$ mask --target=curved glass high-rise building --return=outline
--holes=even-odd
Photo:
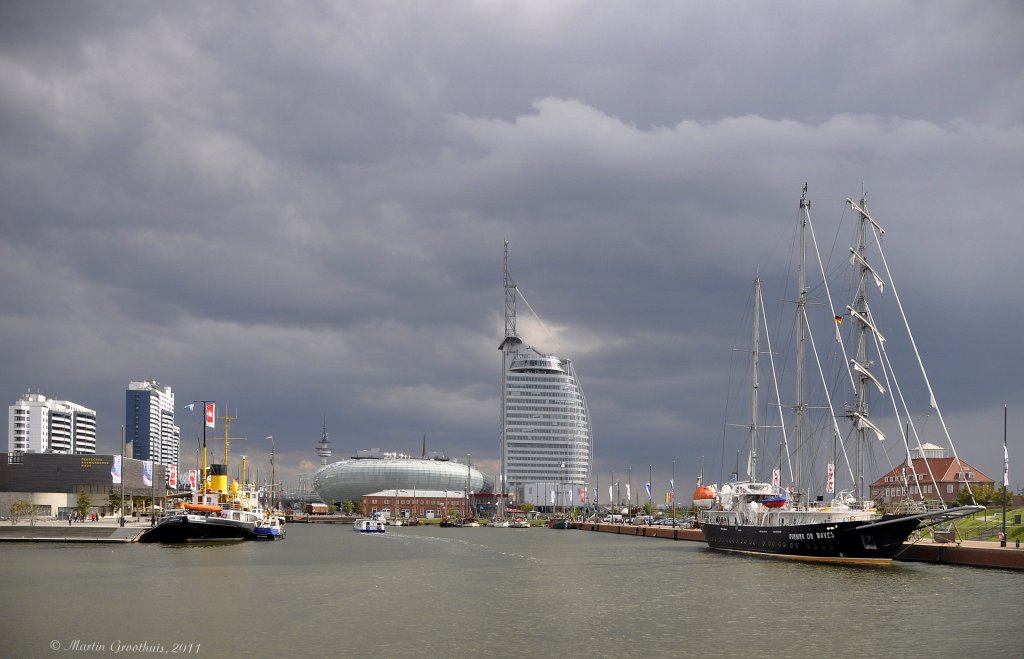
[[[515,311],[517,290],[508,273],[508,246],[505,242],[505,338],[499,347],[503,356],[501,408],[501,452],[503,492],[515,492],[527,483],[553,483],[552,491],[562,491],[559,484],[566,484],[565,495],[558,494],[559,503],[572,503],[575,486],[585,486],[589,481],[593,452],[591,424],[585,398],[571,361],[544,353],[523,343],[516,333]]]

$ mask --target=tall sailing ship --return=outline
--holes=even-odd
[[[909,455],[911,437],[918,438],[904,395],[895,379],[883,337],[876,326],[868,298],[870,282],[883,291],[887,278],[912,346],[913,340],[878,238],[884,232],[867,211],[865,201],[846,200],[859,218],[857,246],[850,249],[850,263],[856,268],[857,287],[851,304],[828,320],[834,322],[836,350],[841,352],[846,369],[842,376],[853,388],[853,403],[839,416],[828,398],[827,403],[832,451],[825,476],[825,495],[812,498],[801,480],[808,443],[805,417],[809,408],[805,393],[805,340],[815,345],[810,335],[807,312],[806,242],[808,230],[814,245],[806,184],[800,200],[799,255],[796,338],[797,368],[792,443],[785,433],[785,418],[776,427],[784,430],[779,459],[770,482],[756,480],[759,439],[758,401],[762,323],[767,337],[767,320],[762,302],[760,277],[755,278],[751,360],[751,419],[748,427],[746,480],[740,480],[740,467],[737,463],[736,479],[720,487],[699,483],[693,504],[701,509],[700,520],[708,546],[714,549],[797,559],[846,563],[889,564],[919,527],[944,523],[984,508],[980,506],[967,506],[929,510],[922,506],[913,510],[882,514],[871,500],[858,500],[854,493],[864,492],[864,470],[870,439],[885,437],[869,416],[869,391],[873,389],[880,395],[895,390],[894,416],[907,424],[902,437]],[[855,489],[835,493],[836,464],[845,459]],[[853,319],[852,358],[848,353],[840,329],[844,317]],[[850,422],[853,445],[851,459],[838,425],[842,415]],[[836,311],[820,257],[818,261],[827,308]],[[877,249],[883,266],[877,270],[868,260],[869,238]],[[916,356],[934,410],[939,411],[922,362]],[[788,466],[789,487],[782,486],[783,466]],[[781,417],[783,406],[776,387],[775,404]],[[951,446],[952,442],[939,412],[939,419]],[[882,372],[877,376],[870,368],[877,364]],[[765,353],[774,355],[768,338]],[[825,393],[825,377],[819,368]]]

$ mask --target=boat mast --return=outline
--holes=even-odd
[[[857,290],[853,308],[856,321],[855,346],[855,362],[867,368],[868,363],[868,346],[869,318],[867,281],[870,273],[866,258],[867,254],[867,238],[870,228],[866,202],[862,196],[858,211],[860,215],[857,246],[855,252],[860,258],[855,260],[858,262]],[[855,381],[853,418],[856,443],[854,455],[855,463],[855,485],[857,498],[862,498],[864,491],[864,476],[867,447],[867,425],[861,421],[869,418],[869,391],[868,386],[869,376],[863,371],[858,370],[858,376]]]
[[[806,264],[806,229],[809,222],[810,201],[807,197],[807,183],[805,183],[799,203],[799,252],[796,345],[796,395],[794,409],[794,440],[795,444],[793,472],[793,487],[798,497],[801,490],[804,442],[804,423],[807,407],[805,389],[805,341],[807,333],[806,314],[807,281]],[[780,456],[780,474],[781,472],[781,454]]]
[[[754,305],[752,339],[752,365],[751,420],[749,428],[749,450],[747,466],[747,480],[754,480],[756,472],[757,452],[756,443],[758,411],[759,376],[758,377],[759,360],[761,284],[759,275],[756,275],[754,283]]]

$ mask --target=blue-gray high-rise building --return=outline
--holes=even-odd
[[[125,442],[132,447],[128,456],[167,465],[179,465],[180,429],[174,422],[174,394],[169,386],[161,388],[157,381],[147,380],[140,382],[131,382],[126,393]]]

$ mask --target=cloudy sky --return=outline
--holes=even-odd
[[[97,409],[101,452],[117,452],[126,385],[149,378],[174,388],[180,407],[194,399],[215,399],[236,416],[233,450],[266,465],[273,435],[287,479],[313,472],[324,418],[337,457],[369,446],[416,453],[422,444],[494,468],[498,455],[503,240],[509,240],[511,274],[544,325],[523,314],[519,332],[528,343],[573,359],[591,408],[601,486],[628,470],[663,481],[675,460],[678,479],[694,478],[702,455],[717,478],[727,422],[744,422],[725,406],[749,331],[750,284],[756,271],[764,278],[766,305],[793,310],[785,293],[801,188],[808,182],[816,235],[831,265],[843,263],[855,219],[843,201],[866,193],[871,212],[887,230],[883,244],[945,418],[960,454],[997,479],[1001,473],[1002,405],[1010,407],[1010,449],[1024,465],[1024,397],[1018,374],[1024,357],[1015,318],[1024,305],[1024,42],[1024,11],[1017,2],[235,2],[14,2],[0,5],[0,398],[9,405],[28,389]],[[184,456],[194,448],[200,420],[179,409]],[[941,429],[932,419],[925,440],[943,444]]]

